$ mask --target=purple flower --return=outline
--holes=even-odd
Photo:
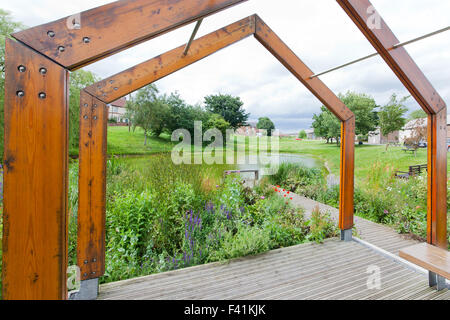
[[[388,214],[389,213],[388,210],[384,210],[384,214]]]
[[[264,200],[266,198],[263,196],[261,196],[261,199]]]

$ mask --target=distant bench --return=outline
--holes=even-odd
[[[406,153],[406,152],[410,152],[415,153],[417,149],[413,147],[409,146],[405,146],[407,147],[401,150]]]
[[[408,172],[400,171],[396,171],[395,173],[395,177],[398,178],[408,179],[412,176],[420,175],[422,172],[426,172],[428,168],[428,165],[426,164],[422,165],[414,165],[409,167],[409,171]]]
[[[442,290],[446,288],[446,279],[450,279],[450,251],[426,243],[422,243],[399,250],[399,256],[404,259],[409,261],[429,271],[429,286],[432,287],[436,286],[437,291]]]
[[[228,175],[229,174],[236,173],[240,174],[241,173],[255,173],[255,181],[258,181],[259,179],[259,170],[257,169],[247,169],[245,170],[228,170],[224,172],[224,176]]]

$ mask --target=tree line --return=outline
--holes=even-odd
[[[245,112],[241,99],[228,94],[209,95],[204,98],[204,107],[197,105],[191,105],[182,99],[178,92],[173,92],[169,94],[160,94],[158,89],[153,83],[147,86],[138,90],[134,97],[128,100],[126,106],[127,109],[125,117],[129,119],[133,128],[140,127],[144,132],[145,140],[144,144],[148,143],[146,138],[150,135],[158,137],[163,133],[169,134],[178,129],[186,129],[193,137],[194,133],[194,125],[195,121],[202,121],[202,131],[214,128],[217,129],[225,136],[227,129],[236,129],[245,125],[250,114]]]
[[[417,110],[410,113],[409,117],[406,116],[408,109],[404,103],[411,97],[409,96],[398,98],[396,94],[392,94],[389,101],[385,105],[381,106],[377,104],[374,98],[364,93],[349,92],[337,95],[343,102],[355,115],[355,132],[360,142],[367,141],[369,134],[379,128],[382,135],[387,136],[391,133],[403,129],[408,120],[417,119],[426,117],[426,113],[421,110]],[[313,122],[312,126],[316,137],[320,137],[326,139],[328,143],[334,141],[339,145],[341,137],[341,123],[325,106],[321,106],[321,113],[313,115]]]

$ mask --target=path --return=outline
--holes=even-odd
[[[360,217],[355,216],[355,224],[358,235],[359,238],[391,253],[398,255],[398,250],[411,245],[417,244],[418,242],[405,235],[400,235],[393,229],[387,226],[381,225]],[[314,209],[318,206],[320,210],[329,212],[331,215],[337,222],[339,218],[339,210],[335,208],[301,196],[291,193],[293,205],[304,208],[306,217],[309,217]]]

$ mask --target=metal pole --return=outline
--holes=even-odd
[[[313,75],[310,77],[311,79],[343,68],[379,55],[377,52],[372,54],[371,54],[344,64],[327,70]],[[441,33],[450,30],[450,26],[446,27],[438,30],[419,37],[413,39],[408,41],[399,43],[393,46],[390,50],[395,49],[427,38]]]
[[[186,56],[193,41],[198,31],[203,20],[204,19],[199,19],[201,20],[198,20],[193,31],[189,40],[187,44],[183,53],[183,56]]]

